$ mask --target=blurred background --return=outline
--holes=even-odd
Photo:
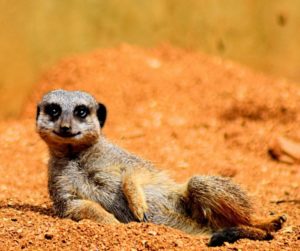
[[[2,108],[0,112],[0,117],[4,118],[18,116],[22,104],[41,73],[62,57],[102,47],[110,47],[125,43],[148,47],[166,43],[176,46],[205,52],[209,54],[216,55],[236,61],[272,75],[288,78],[300,82],[300,1],[294,0],[275,0],[271,1],[263,0],[209,0],[151,0],[73,0],[65,1],[55,0],[49,1],[29,0],[23,1],[9,0],[0,0],[0,104]]]

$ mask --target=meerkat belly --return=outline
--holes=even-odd
[[[127,222],[135,221],[135,218],[133,214],[130,210],[126,199],[121,187],[121,180],[120,176],[103,172],[94,175],[92,178],[90,176],[86,181],[88,189],[84,190],[85,194],[89,199],[98,203],[105,209],[109,212],[113,214],[118,220],[124,223],[129,223]]]
[[[185,214],[185,211],[183,207],[180,199],[180,195],[174,192],[169,191],[168,189],[163,186],[155,186],[149,185],[144,188],[144,191],[148,208],[148,212],[147,212],[149,220],[154,223],[160,224],[164,224],[167,218],[171,218],[175,215],[181,214]]]
[[[118,220],[124,223],[132,222],[137,220],[132,212],[130,211],[127,200],[123,192],[121,182],[121,177],[117,175],[108,174],[103,172],[103,173],[94,176],[92,180],[89,177],[87,187],[89,188],[84,191],[84,196],[87,196],[89,199],[98,203],[109,212],[115,215]],[[150,221],[159,224],[164,222],[166,217],[169,217],[171,212],[181,211],[181,208],[174,202],[178,201],[175,195],[170,193],[163,187],[151,185],[144,187],[144,190],[146,200],[148,207],[147,215],[148,215]]]
[[[75,175],[78,177],[85,177],[79,183],[77,179],[73,184],[77,187],[78,195],[83,198],[91,200],[100,204],[105,209],[116,217],[120,221],[124,223],[132,222],[133,221],[138,221],[129,208],[127,200],[122,189],[122,178],[119,172],[111,172],[111,168],[93,169],[85,170],[83,175]],[[148,207],[147,215],[148,215],[150,221],[159,224],[165,222],[165,218],[170,216],[170,212],[181,212],[182,208],[178,202],[179,200],[179,195],[175,192],[170,191],[169,186],[165,187],[165,185],[159,184],[153,184],[144,186],[143,189]]]

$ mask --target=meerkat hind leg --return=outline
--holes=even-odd
[[[273,236],[268,232],[254,227],[246,226],[240,226],[236,227],[232,227],[223,229],[214,233],[213,234],[208,244],[208,246],[220,246],[224,244],[224,242],[227,242],[232,243],[240,239],[241,239],[245,238],[253,240],[269,240],[273,239]]]
[[[252,226],[266,231],[269,232],[275,232],[281,229],[285,221],[286,223],[287,219],[287,216],[285,215],[276,215],[272,217],[271,218],[271,219],[264,220],[266,219],[256,219],[252,221]]]
[[[242,225],[250,225],[251,213],[251,208],[249,200],[244,192],[236,185],[232,183],[229,179],[220,177],[210,176],[194,176],[188,181],[186,195],[188,202],[190,212],[192,218],[197,220],[201,223],[210,227],[213,232],[227,227],[232,227]]]
[[[245,238],[253,240],[269,240],[274,239],[270,232],[275,232],[282,228],[283,224],[288,218],[284,215],[274,216],[271,220],[257,220],[257,222],[251,226],[241,226],[225,228],[214,233],[213,234],[208,245],[211,246],[219,246],[226,242],[232,243],[240,239]]]
[[[251,226],[242,226],[226,228],[216,232],[213,234],[208,245],[211,246],[219,246],[226,242],[232,243],[238,240],[244,238],[255,240],[269,240],[274,239],[270,232],[275,232],[282,228],[283,225],[287,218],[285,215],[278,215],[269,220],[258,220]]]

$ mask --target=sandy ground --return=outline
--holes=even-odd
[[[117,48],[105,49],[63,60],[43,75],[25,106],[22,117],[17,120],[0,122],[0,250],[28,249],[33,250],[150,250],[209,250],[296,250],[300,248],[300,167],[276,162],[267,155],[268,146],[273,138],[279,135],[284,135],[296,139],[300,139],[300,87],[284,80],[276,80],[229,62],[190,51],[186,51],[166,46],[150,49],[143,49],[126,45]],[[44,92],[55,88],[78,89],[89,91],[108,107],[108,120],[104,130],[105,135],[116,143],[152,161],[160,168],[169,170],[171,176],[180,182],[195,174],[212,174],[228,176],[248,190],[257,213],[262,216],[267,216],[271,213],[286,213],[289,219],[283,229],[276,233],[272,241],[257,241],[243,240],[218,248],[207,248],[208,237],[188,235],[176,230],[162,226],[135,223],[117,226],[103,225],[86,220],[77,223],[70,220],[57,218],[52,210],[47,191],[47,164],[48,155],[46,147],[35,132],[34,122],[36,103]]]

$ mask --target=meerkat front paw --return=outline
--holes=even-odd
[[[132,199],[128,200],[129,206],[130,209],[139,222],[147,222],[148,220],[148,214],[147,216],[148,207],[144,198],[142,195],[138,193],[131,197],[130,198]]]
[[[128,205],[131,211],[139,222],[144,222],[148,221],[147,210],[148,212],[148,207],[145,199],[144,194],[140,186],[136,185],[135,183],[129,182],[124,182],[123,186],[123,190],[128,202]]]
[[[140,207],[138,208],[134,211],[133,212],[135,216],[138,220],[140,222],[148,222],[149,220],[148,214],[144,211],[146,211],[146,209]]]
[[[134,172],[129,172],[124,174],[122,182],[122,186],[124,194],[128,202],[128,204],[129,208],[139,222],[147,222],[148,220],[148,216],[147,214],[148,208],[143,189],[142,188],[141,181],[139,177],[139,173],[135,174]]]

